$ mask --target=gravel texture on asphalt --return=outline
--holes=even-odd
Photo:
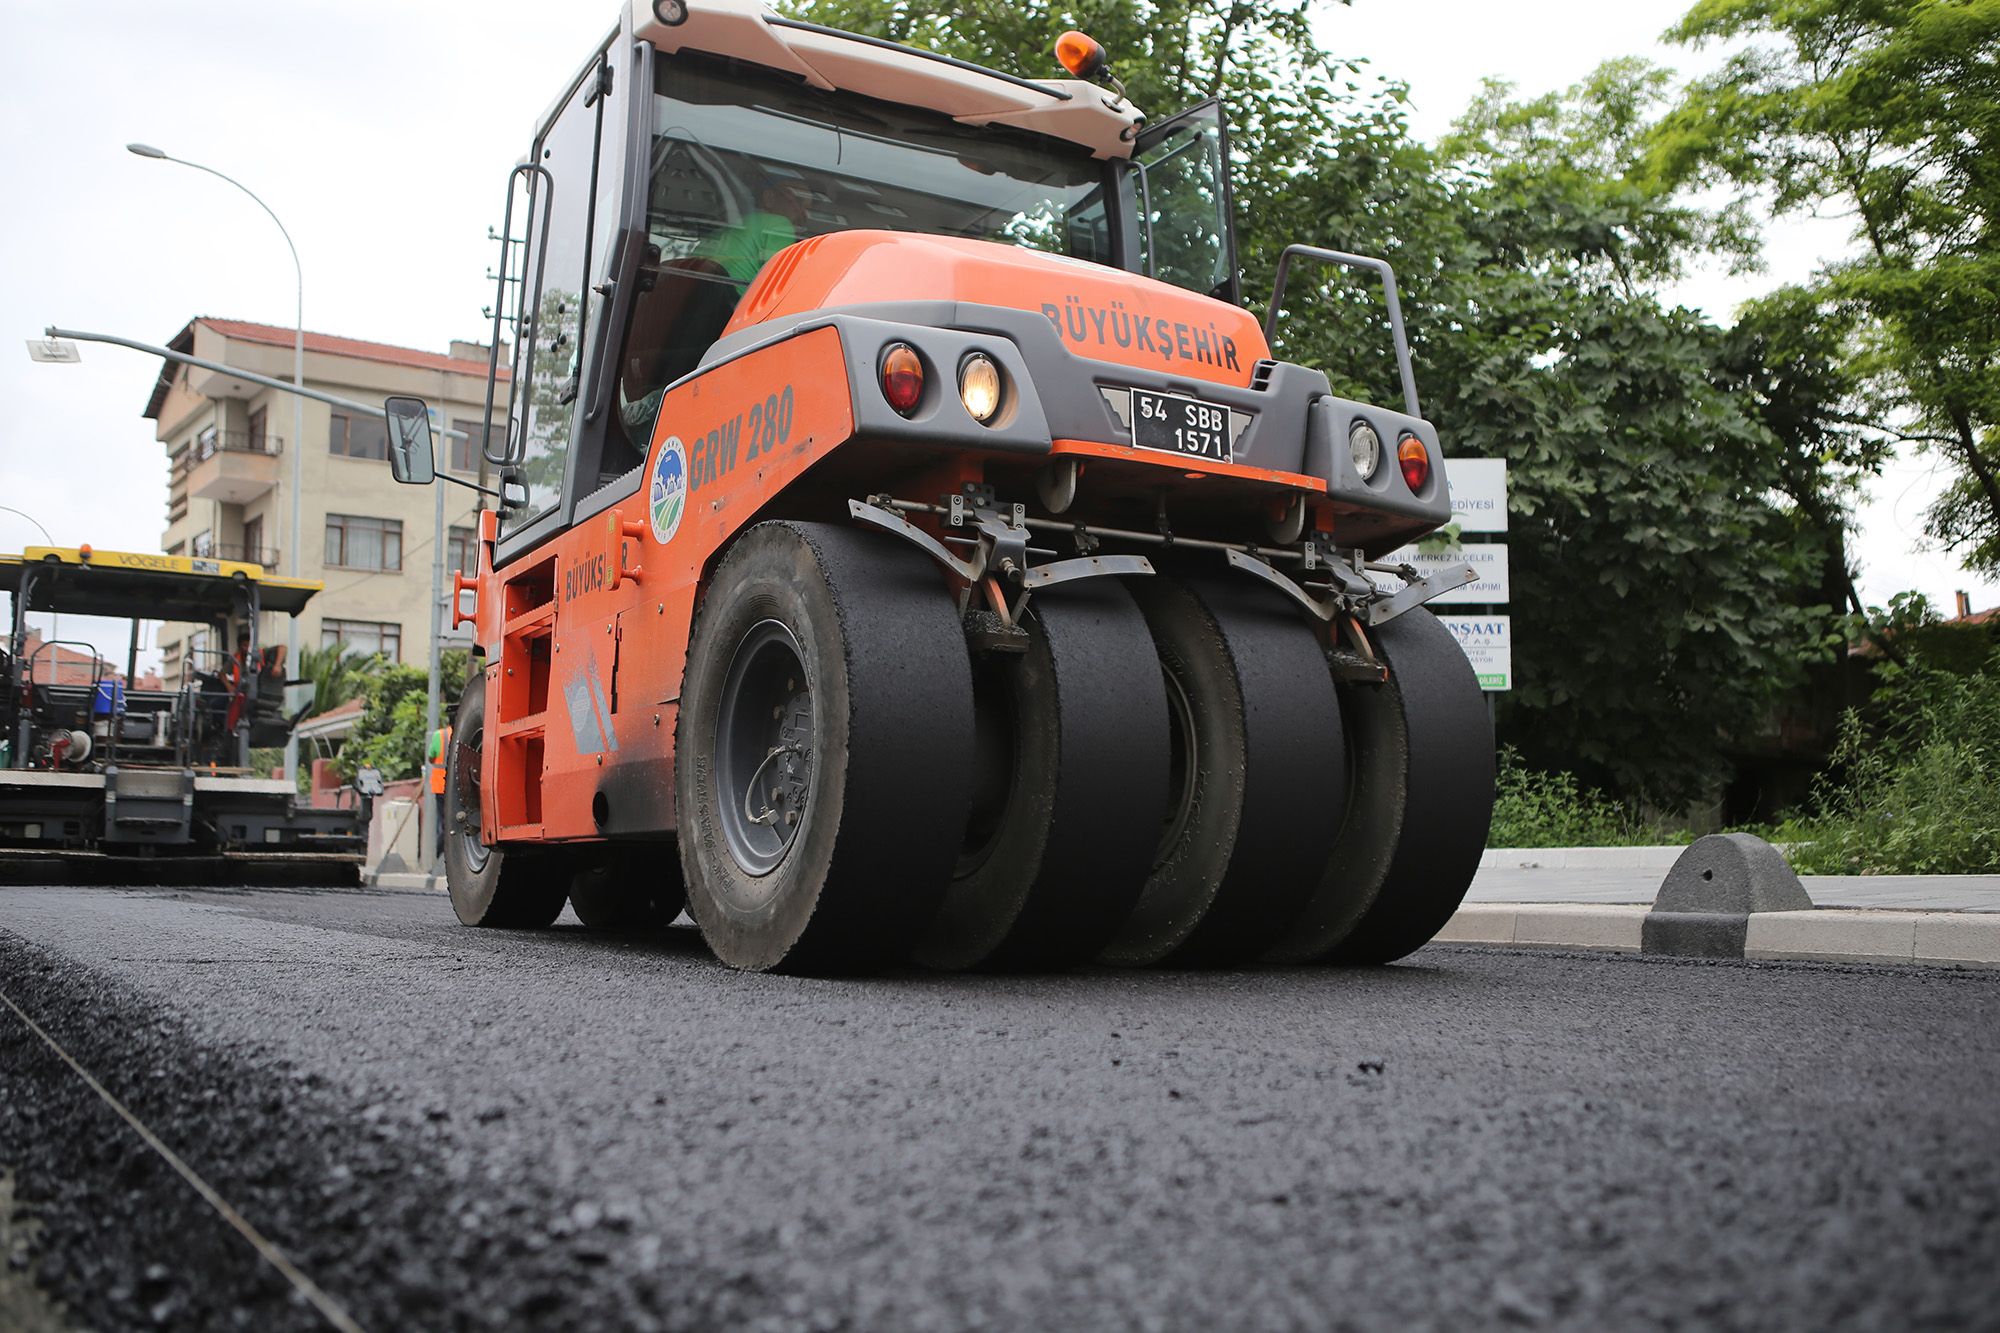
[[[368,1328],[1127,1329],[1796,1328],[1993,1328],[2000,1313],[2000,975],[1430,948],[1394,968],[813,980],[727,973],[686,929],[647,934],[465,931],[439,895],[376,892],[0,889],[0,985]],[[0,1010],[0,1159],[41,1221],[33,1272],[91,1328],[311,1328],[318,1317],[10,1013]]]

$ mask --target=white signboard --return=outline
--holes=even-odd
[[[1511,690],[1511,620],[1507,615],[1489,616],[1439,615],[1438,619],[1458,640],[1472,664],[1482,690],[1492,692]]]
[[[1421,554],[1415,546],[1401,548],[1384,558],[1386,563],[1412,565],[1423,578],[1469,564],[1480,574],[1478,581],[1442,594],[1431,600],[1428,605],[1504,604],[1510,600],[1508,548],[1505,544],[1465,543],[1458,550],[1436,554]],[[1386,587],[1393,589],[1403,586],[1395,576],[1379,574],[1373,576]]]
[[[1500,533],[1508,530],[1506,493],[1507,461],[1494,459],[1445,459],[1444,463],[1453,517],[1460,525],[1462,531],[1473,533]]]

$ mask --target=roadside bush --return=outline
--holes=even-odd
[[[1906,664],[1881,667],[1881,686],[1865,709],[1846,714],[1834,755],[1836,778],[1820,787],[1814,811],[1781,827],[1776,840],[1791,843],[1790,860],[1801,873],[1885,874],[2000,873],[2000,649],[1989,649],[1981,667],[1971,673],[1940,668],[1913,653]]]
[[[420,775],[425,747],[424,721],[427,698],[427,669],[409,663],[385,667],[369,681],[366,705],[338,760],[339,773],[349,781],[361,767],[376,767],[389,782]],[[447,650],[441,658],[441,720],[448,723],[460,696],[467,671],[467,653]]]
[[[1512,746],[1500,749],[1493,819],[1487,842],[1490,847],[1518,847],[1623,846],[1686,841],[1686,834],[1671,833],[1633,818],[1622,805],[1602,792],[1581,786],[1573,773],[1536,771],[1526,768]]]

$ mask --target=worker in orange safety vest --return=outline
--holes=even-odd
[[[448,724],[430,734],[427,746],[427,760],[429,771],[429,789],[432,795],[435,813],[434,826],[436,830],[435,852],[438,857],[444,856],[447,827],[446,793],[447,787],[447,767],[452,737],[452,728]]]

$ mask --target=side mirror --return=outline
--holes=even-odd
[[[421,398],[392,396],[386,399],[384,405],[388,429],[388,458],[395,481],[408,484],[431,484],[435,478],[434,454],[429,409]]]

